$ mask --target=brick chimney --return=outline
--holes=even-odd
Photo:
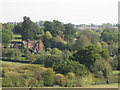
[[[39,51],[42,50],[43,50],[43,44],[41,39],[39,39]]]
[[[28,39],[27,47],[30,48],[30,39]]]

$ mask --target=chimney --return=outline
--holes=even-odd
[[[40,38],[39,41],[39,51],[42,50],[43,50],[43,44]]]
[[[28,39],[27,47],[29,48],[30,46],[30,39]]]

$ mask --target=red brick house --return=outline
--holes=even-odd
[[[29,38],[28,41],[24,41],[20,44],[17,43],[13,45],[13,48],[17,48],[22,49],[20,48],[25,47],[30,48],[28,49],[35,51],[33,52],[37,52],[43,50],[44,45],[43,44],[41,39],[32,41],[31,42]]]
[[[23,41],[23,46],[29,48],[29,49],[34,50],[34,52],[40,51],[43,50],[44,45],[43,44],[41,39],[40,38],[37,42],[37,40],[32,41],[31,42],[29,38],[28,41]]]

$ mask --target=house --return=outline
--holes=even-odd
[[[43,44],[41,39],[32,41],[31,42],[29,38],[28,41],[23,41],[23,46],[29,48],[29,49],[35,51],[33,52],[37,52],[43,50],[44,45]]]
[[[28,41],[23,41],[22,44],[19,44],[17,43],[13,45],[13,48],[17,48],[21,49],[23,47],[27,47],[29,49],[35,51],[33,52],[37,52],[43,50],[44,45],[43,44],[41,39],[32,41],[31,42],[29,38]]]

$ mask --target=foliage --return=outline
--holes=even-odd
[[[90,43],[90,42],[87,37],[86,35],[80,35],[79,39],[77,40],[76,41],[74,45],[73,46],[74,49],[77,50],[86,45],[89,45]]]
[[[101,34],[101,38],[100,36],[101,39],[109,44],[110,44],[110,41],[112,41],[116,43],[118,40],[118,33],[115,31],[111,29],[105,29]]]
[[[55,77],[55,81],[56,85],[65,86],[66,84],[67,79],[66,78],[64,75],[60,74],[56,74]]]
[[[78,35],[78,39],[79,38],[81,37],[82,39],[81,35],[84,35],[84,39],[88,40],[85,42],[91,42],[93,44],[97,44],[99,41],[99,34],[94,31],[90,30],[85,30],[81,31]],[[86,36],[86,37],[85,38],[85,36]]]
[[[45,67],[53,67],[54,63],[57,63],[58,61],[62,61],[62,58],[60,56],[56,55],[48,55],[47,54],[46,59],[44,62]]]
[[[3,29],[2,32],[2,45],[6,47],[11,43],[12,39],[14,39],[13,32],[7,29]]]
[[[52,36],[50,32],[48,31],[47,30],[45,36],[48,40],[52,38]]]
[[[6,57],[10,59],[19,59],[17,58],[21,56],[21,51],[20,53],[19,49],[8,49],[8,50],[5,56]]]
[[[45,32],[48,31],[54,36],[60,35],[61,36],[64,29],[64,28],[61,22],[56,20],[53,20],[53,22],[47,21],[44,22],[44,28],[45,26],[44,30]]]
[[[45,86],[53,86],[54,80],[54,73],[52,69],[48,68],[44,74],[43,73],[44,82]]]
[[[22,35],[22,39],[25,40],[31,39],[32,40],[36,38],[39,33],[40,29],[40,27],[38,25],[31,21],[29,17],[24,16],[23,20],[24,18],[24,20],[22,24],[21,30],[20,34]]]
[[[18,22],[17,26],[16,24],[13,30],[14,33],[16,34],[20,34],[21,33],[22,23],[21,21],[19,24]]]
[[[66,76],[68,78],[66,79],[74,80],[75,78],[75,74],[72,72],[68,72]]]
[[[62,53],[62,51],[56,48],[54,48],[49,52],[53,55],[61,55]]]
[[[108,63],[105,59],[101,58],[97,60],[96,60],[93,66],[94,67],[91,67],[92,72],[94,73],[95,77],[100,77],[104,76],[105,78],[109,78],[108,77],[112,70],[111,65],[110,66],[109,61]]]
[[[95,45],[91,45],[93,44],[89,45],[83,47],[74,54],[74,58],[75,56],[74,60],[80,62],[82,64],[86,65],[87,68],[88,66],[89,70],[92,65],[93,67],[93,65],[97,59],[101,58],[101,57],[106,59],[106,61],[109,57],[109,56],[108,52],[99,47]]]
[[[56,72],[64,74],[64,75],[68,73],[68,72],[72,72],[79,76],[83,76],[89,74],[89,70],[83,65],[78,62],[70,60],[62,61],[63,60],[59,61],[53,64],[53,68]]]
[[[55,37],[54,37],[50,39],[49,40],[45,38],[44,37],[43,41],[45,48],[57,48],[61,50],[64,50],[66,48],[66,44],[62,41],[59,40]]]
[[[65,27],[64,34],[65,35],[64,38],[67,42],[68,41],[69,41],[75,37],[76,32],[72,25],[70,24],[64,24],[64,29]]]

